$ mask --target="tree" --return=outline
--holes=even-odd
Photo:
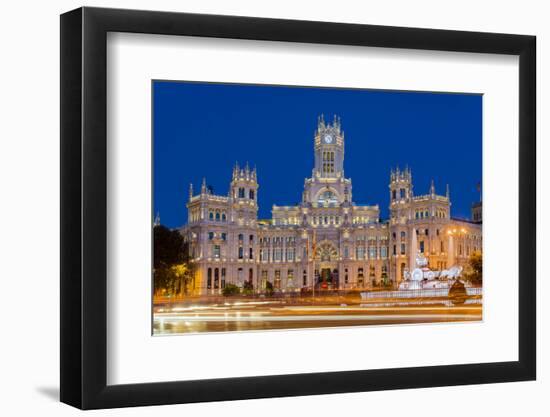
[[[482,285],[482,273],[483,261],[481,252],[473,252],[470,257],[468,261],[467,271],[465,274],[465,278],[474,284],[478,285]]]
[[[188,247],[179,231],[175,230],[171,230],[162,225],[154,226],[153,232],[154,248],[153,252],[154,282],[154,290],[156,294],[163,292],[173,295],[182,294],[187,294],[189,284],[192,280],[194,275],[194,267],[188,254]]]
[[[243,294],[248,295],[254,294],[253,293],[253,283],[250,281],[245,281],[243,285]]]
[[[186,257],[184,240],[182,235],[176,230],[171,230],[162,225],[158,225],[153,228],[154,251],[154,268],[156,269],[170,267],[170,266],[184,262]]]
[[[225,286],[222,290],[222,294],[225,296],[229,296],[238,294],[240,293],[240,289],[237,285],[228,283]]]
[[[194,265],[190,263],[183,263],[170,266],[170,274],[172,274],[172,278],[171,282],[172,286],[172,292],[175,294],[183,294],[187,295],[188,291],[188,285],[192,282],[194,275]]]
[[[271,296],[274,294],[274,289],[273,284],[269,281],[266,282],[266,287],[265,289],[266,295]]]

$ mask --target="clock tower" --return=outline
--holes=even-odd
[[[313,171],[313,178],[328,179],[335,179],[344,178],[343,162],[344,160],[344,134],[341,130],[340,118],[335,115],[332,123],[326,123],[323,116],[318,117],[318,125],[314,139],[314,147],[315,163]]]

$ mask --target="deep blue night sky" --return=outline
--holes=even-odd
[[[300,202],[304,179],[310,176],[313,165],[313,137],[319,115],[324,113],[326,121],[332,121],[334,113],[340,116],[345,136],[345,175],[353,180],[353,201],[359,204],[380,204],[382,218],[387,218],[389,197],[388,186],[390,168],[399,165],[412,167],[415,195],[427,193],[433,177],[438,194],[445,194],[445,184],[450,184],[453,217],[469,217],[471,203],[480,199],[476,187],[482,176],[482,96],[478,95],[289,87],[153,81],[154,128],[154,213],[159,212],[163,224],[170,227],[182,226],[187,220],[186,202],[191,181],[197,194],[204,176],[217,194],[227,195],[234,163],[257,165],[259,185],[259,218],[271,218],[271,205],[291,205]]]

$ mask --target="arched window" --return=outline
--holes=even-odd
[[[213,220],[214,218],[214,214],[211,210],[209,213],[209,220]]]
[[[216,221],[219,221],[220,219],[220,212],[218,211],[216,211],[215,217]]]
[[[221,216],[222,221],[225,222],[226,220],[226,214],[224,211]]]
[[[254,200],[255,196],[255,194],[254,190],[250,189],[252,190],[249,190],[249,199]]]

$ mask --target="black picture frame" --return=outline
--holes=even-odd
[[[90,409],[322,394],[532,380],[536,378],[536,163],[536,38],[531,36],[302,21],[162,12],[93,8],[84,7],[61,15],[61,214],[61,401],[82,409]],[[107,121],[106,98],[107,89],[106,54],[107,32],[122,32],[328,44],[517,55],[519,62],[519,361],[507,362],[264,376],[107,386],[107,278],[106,274],[107,216]]]

